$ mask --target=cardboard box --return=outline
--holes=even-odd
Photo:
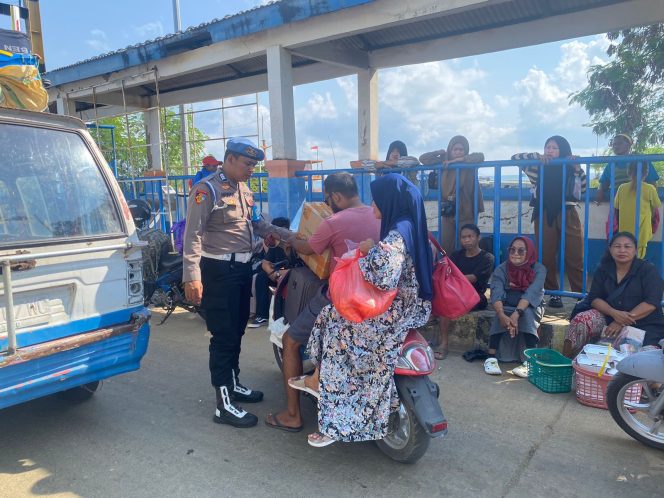
[[[307,239],[311,237],[316,231],[323,220],[333,214],[329,206],[323,202],[312,202],[303,204],[302,214],[297,233],[302,235]],[[313,254],[311,255],[299,255],[305,263],[319,278],[324,279],[329,278],[330,271],[331,253],[328,248],[322,255]]]

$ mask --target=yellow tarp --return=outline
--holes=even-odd
[[[37,67],[29,65],[9,65],[4,67],[0,67],[0,107],[38,111],[42,111],[48,106],[48,95],[43,86]]]

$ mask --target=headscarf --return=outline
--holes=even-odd
[[[625,133],[618,133],[614,138],[622,137],[624,139],[628,142],[630,146],[632,146],[634,142],[631,136]]]
[[[543,177],[544,183],[543,202],[546,215],[547,225],[552,226],[558,215],[562,212],[563,206],[562,196],[564,187],[562,184],[563,172],[562,165],[550,165],[543,166]],[[556,142],[559,148],[559,159],[569,158],[572,154],[571,147],[568,141],[561,136],[552,136],[546,140],[545,144],[552,140]],[[567,164],[567,178],[574,174],[574,165]]]
[[[389,146],[387,150],[386,161],[390,160],[389,159],[390,153],[396,148],[399,152],[401,157],[409,156],[408,155],[407,148],[404,142],[397,140],[392,142]]]
[[[400,174],[390,173],[377,179],[370,184],[373,200],[382,214],[380,238],[384,239],[392,229],[399,232],[405,241],[406,249],[413,261],[419,286],[419,297],[425,300],[431,300],[433,295],[432,280],[433,267],[432,254],[429,245],[428,232],[423,198],[418,190],[410,181]]]
[[[448,144],[447,150],[447,154],[446,159],[451,161],[452,157],[452,150],[454,146],[458,143],[462,144],[464,151],[464,156],[469,154],[469,141],[463,136],[459,135],[451,138]]]
[[[534,244],[530,238],[520,236],[513,239],[509,247],[517,240],[522,240],[526,246],[526,258],[523,264],[517,266],[512,263],[508,255],[507,266],[508,280],[510,289],[525,291],[531,285],[535,278],[535,271],[532,267],[537,260],[537,253]]]

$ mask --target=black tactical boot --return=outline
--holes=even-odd
[[[235,370],[232,370],[233,380],[233,386],[232,399],[239,402],[250,403],[255,403],[259,402],[263,400],[263,392],[249,389],[240,384],[238,377],[236,375]]]
[[[221,424],[227,424],[239,428],[247,428],[255,426],[259,419],[253,414],[246,412],[241,408],[233,404],[228,388],[226,386],[214,387],[217,400],[217,406],[214,418],[214,422]]]

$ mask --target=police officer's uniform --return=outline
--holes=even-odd
[[[239,427],[249,427],[256,424],[258,417],[239,408],[234,402],[257,402],[262,400],[263,393],[243,387],[238,380],[241,342],[249,317],[252,280],[251,261],[254,233],[263,237],[277,231],[284,239],[291,235],[289,231],[269,224],[257,215],[252,192],[246,183],[235,183],[225,176],[222,168],[193,187],[189,197],[186,227],[183,244],[184,265],[183,270],[183,282],[202,281],[203,291],[201,307],[206,311],[206,324],[211,334],[209,364],[211,379],[217,398],[216,422],[229,424]],[[227,151],[258,160],[264,159],[264,153],[246,139],[230,139],[227,144]]]

